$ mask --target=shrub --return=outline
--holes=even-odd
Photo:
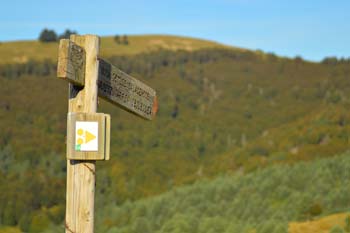
[[[330,233],[344,233],[344,230],[339,226],[334,226],[330,231]]]
[[[61,223],[63,221],[65,213],[65,207],[62,205],[58,205],[53,207],[49,210],[48,215],[49,219],[54,223],[57,224]]]
[[[268,156],[269,154],[269,150],[263,146],[261,146],[257,145],[259,146],[254,146],[250,151],[250,155],[253,156],[253,155]]]
[[[322,205],[318,203],[315,203],[311,205],[308,211],[308,214],[313,217],[317,216],[321,214],[323,210]]]
[[[350,215],[348,215],[345,220],[345,230],[346,232],[350,232]]]
[[[335,65],[339,62],[338,61],[337,57],[326,57],[322,60],[322,64],[331,65]]]
[[[128,45],[129,43],[127,35],[124,35],[122,38],[122,42],[124,45]]]
[[[36,233],[40,232],[44,230],[49,226],[50,222],[48,218],[45,214],[37,214],[33,216],[29,230],[30,233]]]
[[[22,216],[19,221],[19,225],[20,229],[24,232],[28,232],[29,230],[32,219],[32,216],[30,214],[26,214]]]
[[[69,39],[72,34],[78,34],[77,32],[72,30],[72,31],[68,29],[67,29],[60,35],[59,35],[58,39]]]
[[[54,30],[50,30],[45,28],[40,34],[39,39],[39,41],[44,42],[53,42],[57,41],[57,35],[55,31]]]
[[[115,35],[114,37],[114,41],[118,44],[122,43],[121,42],[120,37],[119,35]]]

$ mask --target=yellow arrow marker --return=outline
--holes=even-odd
[[[88,131],[85,131],[85,143],[89,143],[88,142],[95,139],[97,137]]]

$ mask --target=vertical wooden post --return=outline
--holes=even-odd
[[[94,205],[95,183],[95,161],[67,160],[67,182],[66,205],[66,217],[65,221],[66,233],[94,233]],[[95,113],[97,108],[97,100],[98,96],[97,87],[98,69],[97,54],[98,56],[100,42],[98,37],[93,35],[80,36],[74,35],[69,39],[86,50],[85,86],[83,88],[69,83],[69,112],[78,112]]]

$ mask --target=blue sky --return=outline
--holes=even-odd
[[[67,28],[76,30],[81,34],[113,35],[118,34],[166,34],[188,36],[212,40],[230,45],[252,49],[260,49],[267,52],[273,52],[279,55],[292,57],[299,55],[306,59],[317,61],[327,56],[350,57],[350,0],[288,0],[203,0],[199,1],[183,0],[169,1],[163,0],[147,1],[135,0],[121,1],[117,0],[83,1],[79,0],[71,1],[64,0],[56,1],[33,0],[27,1],[12,0],[1,2],[0,27],[0,41],[36,39],[43,28],[47,27],[61,33]]]

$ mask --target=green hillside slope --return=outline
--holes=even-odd
[[[279,165],[242,176],[237,175],[220,177],[212,181],[203,181],[187,187],[179,188],[160,196],[118,206],[110,206],[98,211],[99,220],[97,226],[98,232],[119,233],[155,233],[159,232],[166,233],[244,233],[248,232],[267,233],[282,233],[287,231],[289,221],[304,220],[310,220],[318,216],[331,214],[340,211],[350,211],[350,198],[348,194],[350,190],[350,153],[330,159],[325,159],[310,163],[300,163],[293,166]]]
[[[305,116],[289,122],[278,127],[268,129],[264,131],[257,137],[242,147],[225,153],[216,160],[219,166],[225,166],[234,170],[238,168],[248,171],[274,163],[289,163],[294,161],[309,160],[317,158],[330,156],[348,150],[350,143],[349,138],[350,126],[348,122],[350,118],[348,104],[340,105],[335,105],[323,105],[322,107],[311,110],[310,113]]]
[[[350,88],[349,84],[350,67],[348,63],[324,64],[306,62],[300,59],[286,59],[261,52],[221,48],[190,50],[160,50],[128,56],[112,56],[107,59],[120,68],[155,88],[159,96],[160,110],[155,122],[146,122],[101,100],[98,111],[112,114],[111,161],[97,163],[96,209],[115,203],[120,204],[159,194],[180,185],[193,183],[199,179],[211,177],[226,173],[246,173],[274,163],[288,163],[334,155],[347,150],[350,118],[346,111],[349,107]],[[0,190],[7,190],[0,193],[0,226],[18,226],[26,232],[39,232],[51,224],[58,224],[63,222],[65,189],[65,147],[67,100],[67,83],[56,78],[56,63],[42,60],[0,65],[0,176]],[[133,49],[131,42],[128,48]]]

